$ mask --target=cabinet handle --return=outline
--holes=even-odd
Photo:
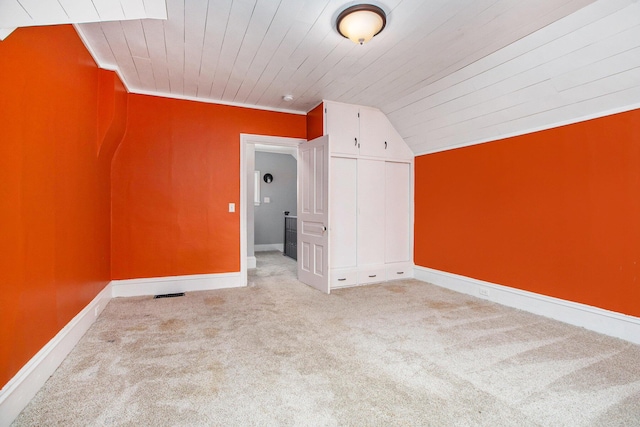
[[[404,272],[402,271],[395,273],[397,274],[401,275],[399,274],[404,274]]]
[[[338,281],[346,281],[346,278],[339,278]]]
[[[377,275],[370,275],[367,277],[372,278],[377,277]]]
[[[387,148],[387,142],[386,140],[384,144],[385,146],[385,151]]]
[[[357,138],[354,138],[355,144],[354,142],[354,146],[357,146],[358,143]]]

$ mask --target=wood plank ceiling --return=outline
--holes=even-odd
[[[7,36],[17,27],[35,26],[57,24],[108,21],[151,18],[166,19],[166,8],[164,0],[33,0],[0,0],[0,41]]]
[[[399,0],[371,1],[384,9],[388,17],[386,30],[361,47],[340,36],[335,29],[336,15],[355,2],[342,0],[166,0],[167,20],[143,19],[80,24],[75,26],[101,68],[117,69],[131,92],[306,113],[324,99],[376,107],[385,112],[416,154],[476,143],[528,129],[535,129],[640,103],[640,71],[640,5],[637,0]],[[601,82],[590,88],[581,93],[581,89],[595,81]],[[293,102],[284,102],[283,95],[293,95]],[[61,4],[87,0],[54,0]],[[36,0],[11,0],[23,5]],[[607,104],[604,94],[616,93]],[[95,5],[105,0],[90,0]],[[575,108],[576,103],[590,108]]]
[[[307,111],[324,98],[379,107],[394,101],[519,39],[580,8],[594,0],[556,1],[552,0],[389,0],[382,6],[388,13],[387,29],[368,44],[359,46],[341,37],[335,30],[334,18],[347,4],[341,0],[167,0],[168,20],[120,21],[80,25],[81,30],[103,66],[119,67],[131,91],[151,92],[302,111]],[[286,104],[281,97],[292,93],[294,101]]]

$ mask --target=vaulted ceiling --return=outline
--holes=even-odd
[[[362,47],[340,36],[335,29],[336,14],[354,3],[343,0],[166,0],[166,19],[132,19],[78,24],[76,28],[101,67],[117,70],[131,92],[306,113],[324,99],[376,107],[384,111],[416,154],[432,152],[580,119],[610,111],[627,109],[640,102],[640,6],[637,0],[391,0],[373,1],[387,12],[387,29]],[[53,0],[56,4],[91,2],[96,11],[103,0]],[[137,0],[143,9],[159,13],[150,0]],[[6,0],[24,7],[36,0]],[[283,95],[293,95],[293,102],[284,102]]]

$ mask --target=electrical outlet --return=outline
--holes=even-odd
[[[479,295],[485,297],[489,297],[489,293],[488,289],[484,288],[479,288]]]

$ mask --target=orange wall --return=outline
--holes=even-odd
[[[320,104],[307,113],[307,139],[310,140],[317,138],[324,135],[324,103],[320,103]]]
[[[103,289],[110,279],[109,157],[98,160],[96,148],[98,144],[98,106],[105,98],[98,95],[100,73],[72,26],[19,28],[0,44],[0,330],[0,385],[4,385],[10,378]],[[107,118],[103,129],[110,128]],[[120,82],[112,82],[112,91]]]
[[[306,138],[306,116],[140,95],[129,95],[129,110],[126,135],[115,156],[112,168],[112,279],[121,279],[229,272],[240,271],[240,193],[240,133]],[[228,213],[228,203],[236,203],[236,213]]]
[[[415,263],[419,265],[640,317],[640,280],[638,276],[640,260],[640,109],[589,121],[489,143],[417,157],[415,184]]]

